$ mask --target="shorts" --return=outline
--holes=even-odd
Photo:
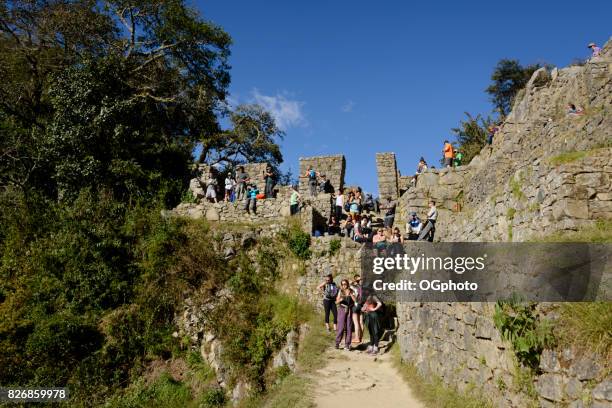
[[[453,161],[453,158],[449,157],[445,157],[444,160],[444,165],[447,166],[451,166]]]

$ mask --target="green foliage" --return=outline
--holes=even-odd
[[[502,117],[507,116],[510,112],[515,96],[520,89],[524,88],[534,72],[541,67],[539,64],[524,66],[520,65],[518,60],[501,59],[497,64],[491,76],[492,84],[485,90],[490,96],[493,104]]]
[[[515,354],[519,363],[526,367],[536,370],[539,364],[540,356],[544,348],[554,345],[554,338],[552,334],[552,327],[548,321],[542,321],[534,314],[535,306],[533,303],[525,304],[521,303],[515,296],[507,301],[498,301],[495,307],[494,322],[503,338],[511,343]]]
[[[532,239],[535,242],[580,242],[603,243],[612,243],[612,221],[608,220],[598,220],[592,225],[583,227],[575,231],[562,231],[545,236]]]
[[[458,145],[457,149],[463,153],[463,165],[468,164],[482,149],[486,144],[489,126],[493,125],[494,123],[493,119],[488,116],[484,118],[479,114],[474,117],[466,111],[467,120],[460,122],[457,128],[450,129],[455,136]]]
[[[267,162],[276,168],[283,160],[280,148],[277,142],[283,140],[284,132],[278,128],[273,116],[262,107],[258,105],[239,105],[234,111],[230,112],[230,119],[232,126],[229,130],[216,133],[202,141],[202,151],[200,157],[200,162],[210,162],[214,163],[225,162],[233,166],[245,162]]]
[[[112,400],[111,406],[119,408],[134,408],[157,407],[161,408],[173,406],[177,407],[182,406],[186,407],[193,398],[192,393],[188,386],[181,382],[175,380],[167,373],[163,373],[153,384],[147,386],[142,382],[138,383],[136,387],[123,397]]]
[[[300,259],[305,260],[309,259],[311,255],[310,245],[311,241],[310,235],[302,230],[298,225],[291,225],[285,235],[290,251],[296,256]]]
[[[84,188],[110,190],[121,200],[154,199],[159,193],[166,198],[166,205],[176,204],[189,175],[188,166],[195,137],[208,134],[219,128],[216,113],[229,83],[228,63],[230,37],[218,27],[201,19],[180,0],[163,1],[148,0],[134,5],[109,1],[47,2],[12,1],[9,7],[1,7],[0,66],[4,79],[0,85],[0,126],[5,134],[0,145],[4,154],[0,166],[0,185],[12,185],[24,190],[35,189],[50,197],[71,200]]]
[[[0,195],[0,294],[0,364],[0,381],[4,384],[25,384],[33,386],[47,384],[70,385],[75,403],[84,398],[96,402],[104,398],[104,393],[119,387],[140,371],[145,358],[166,357],[172,355],[179,344],[170,336],[174,328],[174,316],[185,292],[201,286],[203,281],[211,288],[226,279],[226,266],[202,231],[201,226],[194,226],[177,219],[163,219],[158,208],[131,206],[115,201],[107,194],[94,194],[84,190],[71,205],[46,200],[43,196],[6,192]]]
[[[338,239],[334,239],[330,241],[329,246],[329,254],[332,256],[336,254],[340,249],[341,247],[341,241]]]
[[[557,165],[565,164],[580,160],[587,156],[587,151],[574,151],[572,152],[565,152],[550,158],[549,161],[552,165],[559,166]]]
[[[513,220],[516,213],[516,209],[512,207],[507,209],[506,218],[507,216],[508,220]]]
[[[584,303],[565,303],[561,304],[559,318],[555,323],[555,334],[559,339],[560,344],[564,346],[572,346],[578,350],[582,350],[590,354],[598,354],[610,358],[612,355],[612,332],[610,328],[612,327],[612,302],[586,302]]]
[[[520,178],[518,179],[517,179],[513,177],[509,182],[512,194],[515,198],[522,201],[526,199],[525,195],[522,190],[521,187],[522,187]]]

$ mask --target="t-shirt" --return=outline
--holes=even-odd
[[[244,182],[249,178],[247,173],[245,172],[238,172],[236,176],[238,182]]]
[[[293,191],[290,197],[290,205],[294,205],[298,204],[298,196],[299,196],[297,192]]]
[[[338,206],[343,207],[344,205],[344,196],[342,195],[338,195],[336,198],[335,205]]]
[[[248,197],[251,199],[256,199],[257,194],[259,194],[259,191],[256,187],[255,189],[251,189],[248,193]]]
[[[312,181],[316,181],[316,172],[314,170],[310,170],[308,174],[309,180]]]
[[[456,156],[456,160],[461,161],[463,157],[463,154],[461,153],[457,153]]]
[[[232,188],[233,184],[234,184],[232,179],[228,177],[225,180],[225,188],[229,190]]]
[[[595,57],[599,56],[602,48],[595,46],[593,47],[592,48],[592,56]]]
[[[416,218],[417,219],[411,219],[409,222],[410,227],[413,228],[417,228],[419,227],[421,223],[420,219]]]
[[[387,210],[385,214],[386,216],[390,216],[395,214],[396,208],[396,203],[392,201],[387,203]]]
[[[444,146],[444,157],[447,158],[452,158],[453,156],[453,149],[451,144],[450,143],[446,143]]]
[[[359,204],[355,201],[350,204],[350,212],[354,213],[358,213],[359,211]]]
[[[427,215],[427,218],[434,221],[437,219],[437,210],[435,206],[431,207]]]

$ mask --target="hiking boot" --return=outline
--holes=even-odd
[[[371,354],[373,355],[378,354],[379,350],[378,347],[374,346],[372,349],[372,350]]]
[[[372,351],[373,347],[371,345],[367,347],[366,351],[369,355]]]
[[[335,344],[335,349],[340,349],[339,344]]]
[[[352,352],[350,345],[347,345],[345,348],[345,350],[350,352],[351,350]]]

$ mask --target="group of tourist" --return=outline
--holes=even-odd
[[[351,351],[360,346],[363,342],[364,328],[367,328],[369,335],[369,344],[366,349],[367,354],[379,354],[379,343],[382,331],[383,304],[377,296],[372,294],[366,296],[363,290],[360,275],[355,275],[352,283],[347,279],[343,279],[338,287],[334,281],[332,274],[328,274],[318,288],[323,294],[323,301],[325,324],[327,330],[331,332],[330,321],[330,313],[333,318],[333,328],[335,332],[335,349],[341,348],[342,340],[344,340],[344,350]]]
[[[272,166],[267,165],[262,175],[265,185],[265,190],[261,194],[257,185],[253,182],[243,165],[237,167],[236,172],[228,171],[225,177],[224,184],[224,196],[223,200],[227,202],[234,202],[244,200],[244,210],[247,212],[256,212],[256,200],[274,196],[274,188],[276,184],[276,174]],[[219,185],[216,171],[211,167],[205,180],[199,179],[202,187],[205,191],[205,198],[207,201],[217,203],[219,194],[218,187]]]

